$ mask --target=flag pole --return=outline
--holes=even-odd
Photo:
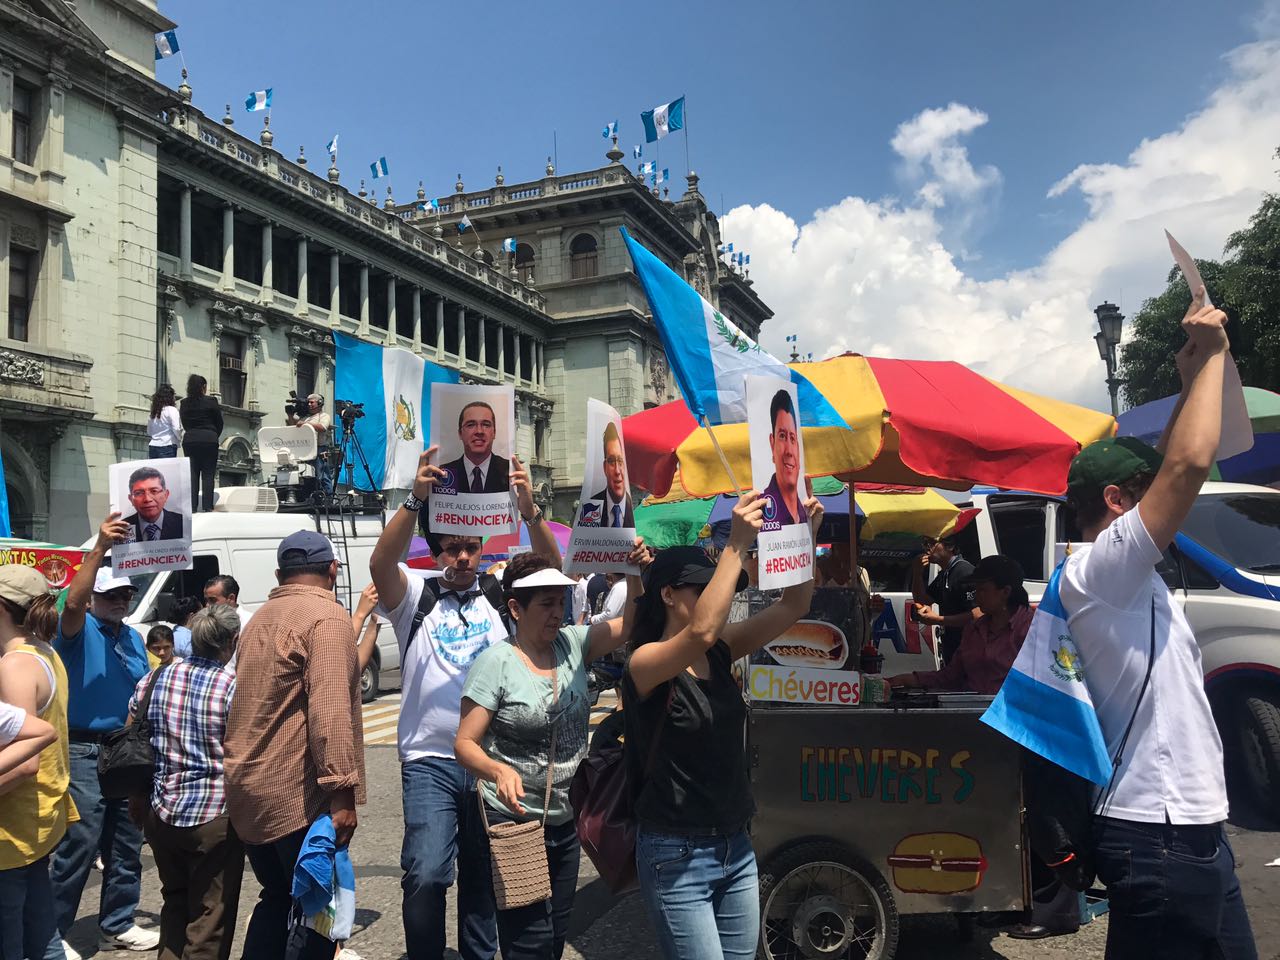
[[[685,134],[684,141],[686,156],[686,174],[692,172],[688,139],[688,121],[687,117],[688,113],[687,104],[687,99],[683,110],[684,116],[684,122],[683,131]]]
[[[709,436],[733,487],[739,498],[743,496],[744,492],[737,480],[728,460],[716,436],[705,413],[702,419],[703,425]]]

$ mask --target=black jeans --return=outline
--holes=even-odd
[[[559,825],[545,825],[545,837],[552,895],[549,900],[516,909],[497,911],[498,937],[503,960],[560,960],[565,946],[576,891],[580,857],[580,845],[574,820]],[[490,864],[487,835],[478,815],[473,821],[480,833],[486,865]],[[491,809],[486,812],[491,825],[512,819]]]
[[[1179,825],[1137,822],[1100,817],[1095,820],[1095,853],[1098,879],[1107,886],[1109,905],[1106,956],[1110,960],[1215,960],[1256,960],[1257,953],[1235,870],[1235,860],[1222,825]]]
[[[188,440],[183,442],[183,452],[190,462],[192,507],[193,512],[212,511],[214,499],[215,473],[219,457],[219,448],[217,442]]]
[[[299,926],[291,929],[291,917],[293,905],[292,878],[297,859],[307,832],[305,828],[263,845],[245,844],[245,851],[253,872],[262,888],[246,931],[242,960],[264,960],[268,958],[285,958],[289,960],[332,960],[335,953],[334,943],[314,930]]]

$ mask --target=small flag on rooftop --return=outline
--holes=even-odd
[[[155,35],[155,57],[157,61],[171,56],[180,51],[180,48],[175,29]]]
[[[273,88],[269,88],[259,91],[255,91],[246,98],[245,105],[246,111],[251,112],[266,110],[271,109]]]
[[[643,152],[643,146],[638,144],[633,146],[633,159],[641,159]]]
[[[458,233],[464,233],[467,229],[472,228],[472,224],[468,217],[465,213],[463,217],[457,225]]]
[[[513,254],[516,252],[517,242],[515,238],[507,238],[502,241],[502,252]]]
[[[602,136],[607,139],[618,135],[618,121],[616,120],[605,125],[602,131]]]
[[[370,164],[373,179],[378,179],[388,177],[388,165],[385,156]]]
[[[682,96],[676,100],[656,107],[652,110],[643,112],[641,116],[646,134],[646,142],[654,142],[674,131],[684,128],[684,114],[685,98]]]
[[[642,176],[656,173],[656,161],[648,161],[640,165],[640,171]]]
[[[326,152],[330,154],[336,154],[338,149],[339,135],[335,134],[326,146]]]
[[[746,254],[743,261],[744,265],[749,265],[750,261],[750,254]]]

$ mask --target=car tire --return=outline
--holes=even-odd
[[[813,956],[835,960],[890,960],[895,955],[899,932],[899,917],[891,888],[882,875],[863,858],[831,840],[814,838],[787,848],[767,863],[760,872],[761,936],[757,957],[763,960],[804,960]]]
[[[378,677],[380,666],[376,657],[373,657],[361,673],[360,679],[361,701],[366,704],[375,701],[379,695],[379,688]]]
[[[1250,790],[1262,810],[1280,809],[1280,696],[1268,691],[1252,693],[1245,697],[1241,706],[1242,716],[1240,743],[1242,767]]]

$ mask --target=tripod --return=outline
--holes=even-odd
[[[363,469],[371,491],[377,491],[378,487],[373,478],[369,464],[354,428],[355,418],[344,416],[341,419],[343,430],[339,448],[339,456],[337,466],[333,474],[331,489],[326,492],[334,496],[344,466],[347,471],[347,485],[354,488],[355,467],[357,462]]]

